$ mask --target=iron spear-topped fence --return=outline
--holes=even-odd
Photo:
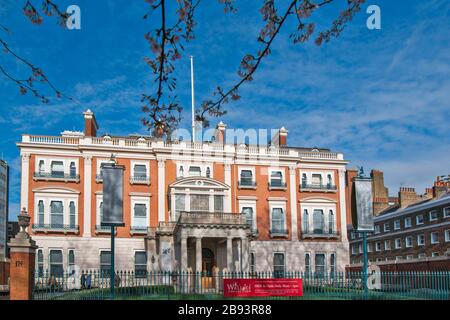
[[[417,299],[450,300],[450,272],[382,272],[374,273],[369,276],[369,291],[365,293],[360,272],[332,273],[321,274],[304,272],[223,272],[207,273],[185,272],[149,272],[145,270],[135,271],[120,271],[115,274],[115,294],[114,299],[131,299],[135,300],[152,299],[168,300],[189,299],[224,299],[223,279],[251,278],[266,279],[284,278],[303,279],[303,297],[265,297],[265,299],[296,299],[315,300],[319,299],[354,300],[372,299],[379,300],[413,300]],[[111,299],[109,287],[111,279],[108,270],[92,270],[68,273],[42,272],[36,274],[33,298],[37,300],[98,300]]]

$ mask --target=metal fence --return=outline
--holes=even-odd
[[[48,272],[36,274],[33,298],[39,300],[90,300],[119,299],[131,299],[135,300],[152,299],[174,300],[181,299],[224,299],[223,292],[223,278],[252,278],[256,279],[279,278],[301,278],[303,283],[303,297],[268,297],[264,299],[299,299],[314,300],[319,299],[332,300],[359,300],[366,299],[389,300],[419,299],[450,300],[450,272],[385,272],[373,273],[369,275],[368,290],[364,290],[361,272],[347,273],[321,274],[298,272],[285,272],[281,273],[265,272],[248,273],[236,272],[220,272],[211,274],[190,272],[145,272],[121,271],[116,273],[115,280],[115,294],[113,298],[110,293],[110,275],[105,272],[91,271],[64,273],[57,276],[52,275]]]

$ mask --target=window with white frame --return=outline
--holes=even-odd
[[[447,207],[443,209],[443,217],[446,218],[450,217],[450,207]]]
[[[331,253],[330,256],[330,276],[333,277],[335,276],[336,270],[336,253]]]
[[[67,260],[68,268],[69,272],[73,273],[71,274],[75,273],[75,253],[74,249],[69,249],[68,252]]]
[[[335,221],[334,214],[333,210],[329,210],[328,219],[328,233],[330,234],[334,234],[335,230]]]
[[[389,240],[384,240],[384,250],[391,250],[391,241]]]
[[[251,252],[250,255],[250,272],[254,273],[256,269],[255,268],[256,263],[255,259],[255,255],[254,252]]]
[[[64,176],[64,165],[63,161],[52,161],[51,164],[51,173],[52,177],[59,177],[63,178]]]
[[[48,175],[52,178],[64,178],[68,176],[70,178],[76,178],[77,170],[78,160],[66,158],[61,158],[47,157],[37,156],[35,164],[36,168],[36,172],[39,176]]]
[[[62,228],[64,224],[64,211],[63,202],[61,201],[51,201],[50,204],[50,226],[58,228]]]
[[[356,245],[352,245],[351,248],[351,253],[354,255],[356,255]]]
[[[43,200],[39,200],[38,203],[38,224],[40,225],[44,225],[45,223],[45,213],[44,202]]]
[[[223,212],[224,210],[224,196],[222,195],[214,195],[214,211],[217,212]]]
[[[411,217],[406,217],[404,221],[405,228],[410,228],[412,225]]]
[[[70,227],[74,228],[76,224],[76,210],[74,201],[70,201],[69,206],[69,223]]]
[[[424,223],[424,219],[422,214],[420,214],[416,216],[416,225],[420,225]]]
[[[424,246],[425,244],[425,238],[424,234],[421,234],[417,236],[417,244],[420,246]]]
[[[134,183],[148,183],[149,181],[149,174],[148,163],[144,163],[132,162],[131,182]]]
[[[321,253],[316,253],[315,256],[315,272],[317,276],[324,276],[326,272],[326,263],[325,254]]]
[[[396,238],[398,239],[395,239],[395,249],[398,249],[402,248],[402,243],[400,238]]]
[[[253,186],[253,174],[252,170],[247,169],[243,169],[240,173],[240,185],[243,186]]]
[[[418,253],[418,258],[421,259],[425,259],[426,258],[426,254],[424,253],[420,253],[419,255]]]
[[[408,260],[413,260],[414,258],[414,256],[412,255],[407,255],[406,258]]]
[[[132,227],[135,228],[144,229],[149,226],[148,225],[148,219],[149,221],[148,214],[147,215],[148,211],[147,203],[142,203],[136,202],[134,203],[133,212],[133,222]]]
[[[276,233],[277,232],[284,232],[285,226],[285,218],[284,209],[279,207],[276,207],[272,208],[272,231]]]
[[[189,176],[193,177],[197,176],[201,176],[201,170],[200,166],[190,166],[189,169]]]
[[[44,258],[43,249],[38,249],[37,252],[37,265],[36,263],[37,267],[38,275],[42,277],[44,274]]]
[[[429,221],[436,221],[437,219],[437,210],[433,210],[429,212]]]
[[[273,254],[273,264],[274,278],[282,278],[284,277],[285,269],[285,257],[284,253],[280,253],[278,252]]]
[[[445,242],[450,242],[450,229],[446,230],[445,231]]]
[[[304,209],[303,214],[302,224],[303,226],[303,233],[305,234],[309,234],[309,214],[307,209]]]
[[[380,242],[376,242],[375,247],[377,252],[380,252],[381,250],[381,243]]]
[[[372,252],[372,243],[368,243],[367,246],[367,250],[368,252]]]
[[[310,253],[305,253],[305,272],[306,274],[310,274],[311,270],[311,260]]]
[[[271,170],[270,175],[270,186],[273,187],[282,187],[283,185],[283,171],[281,170]]]
[[[186,195],[184,194],[175,194],[175,218],[177,221],[179,217],[181,212],[186,210]]]
[[[390,227],[389,223],[384,223],[384,232],[389,232],[390,231]]]
[[[380,229],[380,225],[375,225],[374,228],[374,232],[375,234],[379,234],[381,232]]]
[[[322,186],[323,184],[322,175],[320,174],[312,174],[312,180],[311,178],[312,185],[317,186]]]
[[[359,254],[363,253],[363,248],[362,243],[359,243],[358,248],[358,253],[361,253]]]
[[[323,234],[324,232],[324,215],[323,210],[319,209],[315,209],[313,212],[313,229],[314,234]]]
[[[439,252],[432,252],[432,253],[431,257],[435,258],[433,257],[439,257]]]
[[[102,250],[101,252],[100,250],[100,272],[102,277],[109,277],[111,272],[111,252],[106,250]]]
[[[50,251],[49,261],[50,269],[50,275],[56,277],[62,277],[63,275],[63,255],[62,250],[59,250],[53,249],[51,250]]]
[[[147,253],[144,251],[137,251],[136,250],[134,259],[135,273],[135,277],[138,278],[146,278],[147,276]]]
[[[251,226],[253,230],[254,218],[254,216],[253,207],[243,207],[242,209],[242,213],[245,215],[247,224]]]
[[[191,194],[190,197],[190,210],[193,211],[200,211],[209,212],[209,195],[205,194]]]
[[[45,173],[45,164],[44,160],[39,160],[38,168],[38,172],[41,173]]]
[[[412,236],[407,236],[405,239],[405,247],[409,248],[413,246],[413,240]]]
[[[350,232],[350,240],[354,240],[355,238],[355,233],[354,232]]]
[[[302,175],[301,182],[303,187],[306,187],[307,183],[307,177],[306,173],[302,173]]]
[[[69,172],[70,177],[75,177],[76,175],[76,167],[75,162],[72,161],[71,163],[70,161]]]
[[[394,230],[400,230],[400,220],[395,220],[394,223]]]
[[[439,243],[439,241],[438,232],[431,232],[430,235],[431,244],[435,244]]]

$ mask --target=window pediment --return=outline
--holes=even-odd
[[[188,177],[186,178],[178,179],[178,180],[170,185],[171,188],[194,188],[217,189],[221,189],[219,190],[229,189],[229,186],[219,181],[212,179],[208,178],[194,177]]]
[[[35,193],[40,193],[59,194],[80,194],[80,191],[71,188],[61,187],[41,187],[43,188],[38,188],[31,190]]]

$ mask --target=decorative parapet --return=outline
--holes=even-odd
[[[240,145],[226,144],[215,142],[166,141],[159,140],[155,141],[141,137],[138,139],[134,138],[112,137],[107,135],[102,137],[78,137],[56,136],[32,135],[22,135],[22,143],[27,144],[81,146],[102,146],[110,148],[141,149],[152,149],[165,152],[190,152],[234,154],[239,157],[244,156],[269,157],[298,158],[306,160],[323,160],[344,161],[343,154],[334,152],[314,150],[307,150],[295,148],[271,146],[248,145],[242,144]]]

